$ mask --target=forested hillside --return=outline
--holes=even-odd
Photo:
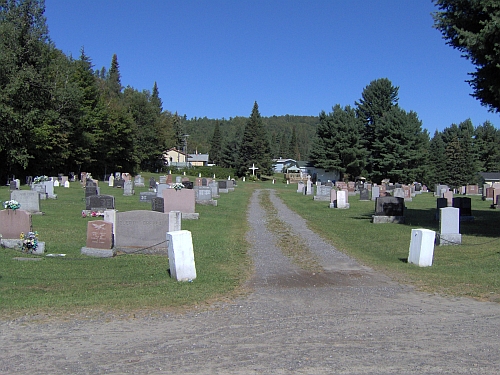
[[[263,124],[269,138],[271,153],[273,158],[293,158],[299,160],[306,160],[309,153],[311,144],[314,137],[319,120],[318,116],[300,116],[286,115],[276,116],[269,117],[262,117]],[[194,118],[187,120],[182,120],[185,132],[189,135],[188,140],[188,147],[189,153],[209,153],[211,148],[211,140],[213,136],[216,122],[219,122],[220,131],[223,144],[232,141],[240,142],[246,122],[248,121],[248,117],[236,117],[228,119],[209,119],[205,117],[203,118]]]

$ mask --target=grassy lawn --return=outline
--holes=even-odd
[[[22,314],[47,313],[56,314],[70,312],[88,313],[111,310],[139,311],[149,309],[174,309],[206,303],[241,292],[241,286],[251,269],[245,236],[247,230],[246,209],[254,184],[240,184],[233,193],[221,195],[217,207],[197,205],[196,209],[200,214],[200,220],[184,220],[181,227],[192,232],[197,272],[197,279],[187,283],[175,282],[168,274],[168,260],[166,256],[143,255],[122,255],[111,258],[92,258],[80,254],[81,247],[85,246],[87,222],[92,219],[81,217],[81,212],[85,207],[84,192],[79,183],[72,183],[70,189],[56,188],[57,200],[41,200],[41,209],[45,214],[32,216],[33,227],[39,234],[39,241],[45,241],[47,253],[64,253],[65,257],[44,257],[39,261],[18,261],[15,257],[37,257],[23,254],[13,249],[0,249],[0,316],[10,316]],[[115,207],[120,211],[151,209],[149,204],[139,202],[139,192],[148,188],[137,188],[135,196],[123,196],[122,189],[113,189],[100,181],[101,193],[115,195]],[[0,200],[4,201],[11,198],[7,187],[0,187]],[[145,174],[145,181],[149,180],[150,174]]]
[[[483,300],[500,302],[500,210],[490,209],[491,201],[482,201],[480,196],[472,196],[472,213],[475,217],[475,222],[462,222],[459,227],[462,234],[462,246],[436,246],[434,252],[433,267],[419,267],[405,262],[408,256],[411,233],[411,229],[424,228],[439,231],[439,222],[434,220],[436,198],[430,193],[418,194],[412,201],[406,203],[406,224],[374,224],[370,222],[375,206],[374,202],[359,201],[359,196],[349,196],[350,210],[329,209],[328,202],[313,201],[312,197],[296,193],[297,185],[285,185],[280,183],[272,186],[278,189],[279,195],[288,206],[307,220],[309,227],[340,250],[352,256],[362,263],[389,275],[399,282],[416,285],[420,290],[435,293],[462,296],[469,296]]]
[[[471,297],[500,302],[500,238],[499,234],[500,212],[489,208],[491,202],[472,196],[472,210],[476,220],[469,223],[461,223],[462,245],[435,247],[433,266],[422,268],[406,263],[412,228],[426,228],[438,231],[438,222],[434,220],[436,200],[431,193],[417,195],[412,202],[407,202],[406,224],[371,224],[370,219],[374,209],[374,202],[360,202],[358,197],[349,197],[350,210],[329,209],[328,202],[313,201],[312,197],[296,193],[296,185],[287,185],[280,182],[240,183],[233,193],[221,194],[218,207],[196,205],[196,209],[200,214],[200,220],[183,221],[182,228],[192,231],[198,279],[188,283],[178,283],[168,276],[168,260],[165,256],[143,255],[122,255],[112,258],[91,258],[80,254],[81,247],[85,246],[87,222],[92,219],[81,217],[81,210],[85,208],[84,192],[79,183],[72,183],[71,188],[55,188],[59,199],[41,201],[41,209],[46,215],[33,215],[33,228],[39,232],[40,241],[45,241],[47,253],[65,253],[66,257],[50,258],[42,256],[40,261],[21,261],[13,259],[20,256],[33,257],[11,249],[0,249],[0,316],[5,317],[39,313],[61,314],[72,313],[92,314],[110,310],[128,313],[152,310],[167,310],[203,305],[244,292],[242,285],[251,272],[251,262],[247,254],[248,245],[245,239],[247,229],[246,210],[253,188],[274,188],[288,206],[307,220],[308,226],[326,240],[362,263],[387,274],[399,282],[415,285],[418,289],[434,293]],[[117,210],[124,211],[150,208],[148,204],[139,202],[139,192],[148,190],[144,188],[136,189],[136,195],[129,197],[101,182],[101,194],[114,194]],[[0,187],[0,201],[10,199],[8,187]],[[267,211],[271,225],[274,213],[270,207]],[[145,182],[152,175],[144,174]],[[287,226],[276,229],[286,232]],[[307,256],[299,253],[299,258]]]

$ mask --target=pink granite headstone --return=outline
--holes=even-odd
[[[26,234],[32,230],[32,226],[31,215],[29,212],[19,209],[15,210],[10,209],[0,210],[0,233],[4,239],[19,239],[21,234],[22,233]]]

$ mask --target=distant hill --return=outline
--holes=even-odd
[[[309,116],[283,115],[282,116],[262,117],[270,141],[272,154],[274,158],[287,157],[303,160],[307,159],[312,141],[315,135],[317,125],[319,120],[318,116]],[[205,117],[201,118],[183,119],[182,124],[186,133],[189,134],[188,143],[188,149],[189,153],[208,153],[210,149],[210,143],[214,130],[216,121],[219,121],[221,134],[224,142],[233,139],[240,140],[244,130],[248,117],[237,117],[226,119],[209,119]],[[299,154],[297,156],[290,148],[290,143],[294,127],[295,128],[298,150]]]

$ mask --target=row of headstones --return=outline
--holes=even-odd
[[[195,204],[217,205],[215,198],[218,198],[220,193],[227,193],[234,190],[234,186],[233,181],[221,180],[223,181],[210,181],[207,186],[192,186],[193,182],[185,181],[181,183],[188,188],[177,190],[166,184],[158,184],[155,192],[140,192],[138,201],[151,204],[151,210],[159,212],[180,211],[185,214],[196,215],[195,211]],[[92,185],[86,188],[86,205],[85,211],[95,211],[100,212],[109,209],[115,209],[115,203],[114,196],[110,195],[99,195],[98,187]]]
[[[143,211],[139,210],[126,212],[117,212],[113,210],[106,210],[103,220],[96,220],[88,222],[86,246],[81,248],[81,254],[96,257],[112,257],[119,251],[125,253],[157,254],[168,256],[171,277],[179,281],[188,281],[196,279],[196,271],[193,244],[191,232],[181,229],[181,212],[170,212],[166,214],[150,211]]]

